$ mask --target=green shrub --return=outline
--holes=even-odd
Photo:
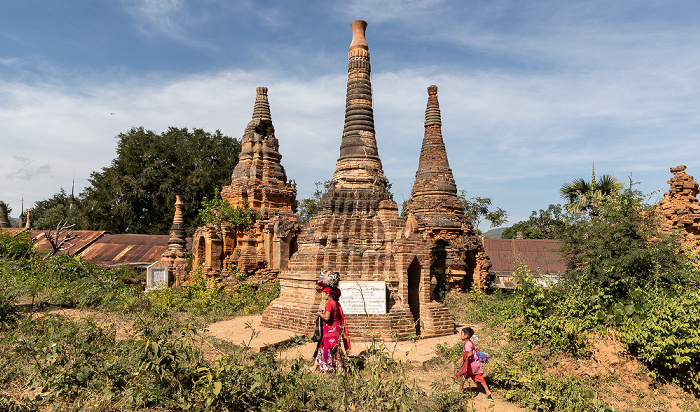
[[[633,294],[634,300],[624,306],[625,314],[620,323],[618,336],[631,352],[647,364],[651,370],[650,375],[655,378],[666,378],[700,395],[700,330],[698,326],[699,319],[700,293],[696,290],[685,290],[679,289],[674,291],[636,290]]]
[[[241,229],[250,230],[253,223],[261,217],[247,205],[247,201],[244,201],[243,207],[234,207],[221,197],[219,190],[217,189],[212,200],[204,198],[201,203],[201,207],[198,213],[200,218],[204,224],[213,224],[220,229],[222,222],[228,222],[233,229]]]
[[[3,230],[0,230],[0,259],[13,260],[17,260],[28,259],[34,256],[33,243],[29,236],[28,232],[25,232],[15,235],[11,232]]]
[[[631,187],[618,194],[613,195],[601,207],[598,214],[589,218],[580,220],[566,229],[564,251],[570,270],[566,275],[577,284],[588,283],[597,285],[606,293],[617,299],[624,299],[632,289],[651,287],[666,288],[676,285],[690,285],[698,281],[698,274],[676,236],[670,236],[659,231],[659,215],[654,206],[648,205],[644,195]]]
[[[544,371],[551,356],[540,348],[534,349],[528,349],[521,347],[516,349],[505,349],[492,363],[491,369],[493,383],[506,390],[504,395],[507,400],[516,402],[531,409],[541,411],[613,412],[614,408],[606,405],[600,400],[595,399],[595,392],[596,380],[566,376],[562,377],[549,375]]]

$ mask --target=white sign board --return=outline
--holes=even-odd
[[[159,262],[155,262],[147,267],[146,290],[160,289],[164,289],[168,287],[169,274],[168,270],[166,266]]]
[[[340,303],[344,313],[349,314],[387,314],[386,282],[380,281],[341,281],[338,286],[341,291]]]

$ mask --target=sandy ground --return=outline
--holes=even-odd
[[[408,376],[414,380],[424,390],[429,391],[432,382],[452,383],[453,370],[451,366],[437,365],[430,361],[438,357],[435,347],[439,344],[447,344],[451,346],[459,342],[459,336],[455,334],[436,338],[419,339],[414,342],[402,341],[374,342],[375,346],[383,343],[390,356],[396,360],[408,365]],[[239,345],[244,344],[257,351],[269,349],[292,342],[295,333],[276,329],[266,328],[261,325],[261,316],[256,315],[236,318],[211,324],[204,332],[219,339]],[[478,393],[476,397],[465,396],[464,401],[477,411],[510,412],[527,412],[531,410],[521,408],[503,399],[494,388],[491,388],[494,396],[494,402],[487,400],[482,390],[478,390],[473,382],[468,382],[472,385],[465,385],[465,392],[472,393]],[[278,352],[281,360],[288,361],[300,357],[311,361],[316,345],[310,342],[306,344],[291,346]],[[372,347],[372,342],[353,341],[349,355],[358,355]]]

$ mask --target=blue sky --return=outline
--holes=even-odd
[[[408,197],[418,163],[428,85],[438,85],[447,154],[459,188],[474,196],[489,197],[509,214],[509,225],[528,218],[531,212],[561,201],[558,190],[562,183],[580,177],[589,178],[593,161],[597,174],[610,173],[627,182],[629,176],[656,200],[668,189],[669,167],[686,164],[690,175],[700,175],[700,29],[700,3],[693,1],[447,1],[433,0],[387,1],[351,0],[346,1],[101,0],[0,0],[0,198],[13,208],[12,216],[19,216],[22,196],[26,208],[70,186],[74,176],[77,193],[87,185],[90,173],[108,166],[116,154],[116,136],[136,125],[161,133],[170,126],[201,128],[239,138],[251,116],[256,86],[268,86],[273,121],[288,177],[297,181],[298,198],[309,197],[316,181],[331,179],[339,151],[344,116],[347,52],[351,40],[350,21],[366,19],[371,58],[376,133],[380,157],[398,204]]]

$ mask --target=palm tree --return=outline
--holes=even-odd
[[[598,179],[595,178],[594,166],[591,181],[588,182],[581,178],[563,184],[560,190],[561,196],[566,200],[565,209],[570,213],[579,212],[584,213],[588,213],[592,216],[596,216],[600,207],[611,195],[619,192],[622,188],[623,184],[613,176],[607,174],[603,175]]]

